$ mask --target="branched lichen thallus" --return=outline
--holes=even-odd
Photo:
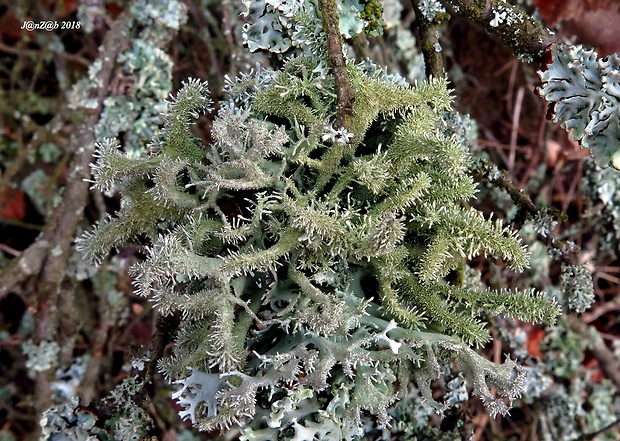
[[[192,118],[209,105],[206,85],[191,79],[169,103],[165,126],[153,141],[153,154],[137,160],[124,156],[113,139],[99,144],[93,186],[102,189],[117,188],[123,195],[122,209],[82,237],[78,246],[89,260],[97,263],[112,247],[148,238],[144,261],[132,267],[137,293],[153,298],[164,315],[180,310],[183,320],[172,356],[161,361],[160,369],[181,387],[174,395],[196,427],[204,431],[239,424],[246,439],[351,439],[363,435],[369,421],[386,428],[389,422],[388,408],[409,393],[419,393],[440,412],[445,406],[432,398],[431,382],[441,374],[439,356],[461,361],[458,365],[492,414],[504,413],[523,388],[524,374],[509,357],[501,366],[484,359],[470,347],[488,342],[488,331],[478,317],[483,313],[507,314],[524,320],[553,322],[559,307],[531,290],[479,291],[446,281],[449,272],[461,268],[464,259],[483,253],[503,259],[511,269],[520,270],[527,265],[528,255],[515,233],[461,203],[473,197],[476,188],[468,172],[470,157],[460,140],[439,129],[442,116],[451,106],[445,79],[434,79],[414,87],[398,85],[372,77],[362,68],[348,62],[347,71],[355,96],[352,128],[334,127],[336,107],[333,77],[318,70],[315,58],[291,58],[279,72],[260,70],[228,83],[229,101],[223,102],[212,126],[213,144],[204,148],[188,129]]]

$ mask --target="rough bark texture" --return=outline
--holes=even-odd
[[[336,119],[336,128],[343,127],[351,131],[352,123],[352,108],[355,97],[354,91],[351,87],[347,72],[345,58],[342,49],[342,45],[339,28],[339,20],[336,8],[336,4],[335,0],[319,0],[319,6],[322,17],[322,25],[327,37],[328,49],[328,64],[335,79],[336,83],[338,104],[339,106]]]
[[[421,50],[424,57],[426,74],[427,77],[441,77],[445,76],[443,57],[443,52],[440,45],[439,38],[439,25],[444,21],[450,18],[449,14],[445,13],[439,14],[433,22],[428,21],[421,12],[418,5],[419,1],[417,0],[412,2],[416,17],[416,21],[418,25],[421,44]]]
[[[525,11],[502,0],[450,0],[455,12],[464,17],[477,23],[490,33],[498,37],[502,43],[513,50],[516,55],[538,62],[542,61],[544,49],[556,40],[551,31],[545,27],[542,23],[528,15]],[[505,12],[507,16],[501,20],[492,24],[498,15]]]

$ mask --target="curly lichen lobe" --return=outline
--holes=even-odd
[[[554,44],[547,49],[552,59],[546,66],[546,70],[538,72],[542,84],[536,91],[552,104],[550,117],[568,131],[571,139],[579,141],[581,147],[589,149],[597,165],[603,167],[620,165],[617,158],[620,150],[620,57],[616,54],[599,59],[596,51],[579,46]]]

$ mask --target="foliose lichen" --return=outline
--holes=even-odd
[[[537,72],[543,84],[538,88],[538,93],[551,103],[549,116],[556,122],[560,121],[569,134],[571,139],[579,141],[581,146],[589,149],[597,165],[604,167],[610,165],[620,170],[620,58],[615,54],[599,59],[596,51],[577,45],[553,44],[548,50],[553,60],[545,69]]]

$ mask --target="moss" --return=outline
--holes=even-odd
[[[365,34],[372,36],[379,36],[383,34],[383,30],[385,26],[385,23],[382,17],[383,13],[383,4],[378,0],[367,0],[362,2],[364,7],[360,15],[368,23],[365,29]]]
[[[445,12],[439,12],[435,15],[435,19],[433,20],[433,24],[440,24],[444,22],[448,21],[451,19],[451,15],[449,13]]]

